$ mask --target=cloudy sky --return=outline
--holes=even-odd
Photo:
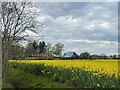
[[[70,51],[74,51],[79,54],[80,53],[86,51],[87,51],[93,54],[95,53],[98,54],[104,53],[109,55],[110,54],[117,53],[118,51],[118,7],[118,3],[116,2],[71,2],[40,2],[36,4],[38,4],[40,5],[39,9],[41,13],[40,16],[37,16],[37,20],[40,22],[44,23],[46,26],[44,29],[38,28],[38,31],[42,30],[42,32],[41,32],[44,36],[43,40],[44,39],[47,43],[52,43],[53,45],[58,42],[60,42],[64,44],[64,52]],[[32,38],[33,37],[38,40],[42,37],[41,36],[37,36],[33,34]]]

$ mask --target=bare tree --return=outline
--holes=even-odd
[[[62,56],[62,52],[63,50],[64,44],[63,44],[59,42],[53,46],[53,53],[57,55]]]
[[[9,61],[10,53],[11,49],[13,45],[14,45],[20,41],[25,39],[28,35],[24,33],[29,30],[30,31],[35,32],[33,33],[37,33],[35,28],[36,26],[36,15],[39,15],[39,12],[35,5],[36,4],[31,3],[21,2],[1,2],[0,5],[0,26],[1,24],[0,31],[1,31],[3,35],[2,42],[3,46],[2,44],[3,54],[3,63],[6,64],[7,62],[8,59]]]

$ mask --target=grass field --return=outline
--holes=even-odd
[[[28,73],[24,71],[17,68],[7,68],[7,76],[8,74],[6,83],[9,83],[13,86],[11,86],[7,84],[7,87],[3,82],[3,87],[10,88],[59,88],[57,87],[64,88],[70,88],[70,87],[58,82],[53,81],[51,78],[44,77],[39,75],[40,76],[33,75],[35,74]]]
[[[44,76],[48,78],[52,78],[55,81],[59,81],[60,83],[64,83],[66,85],[73,86],[79,88],[99,88],[97,87],[104,88],[119,88],[119,84],[118,86],[119,80],[119,74],[118,69],[119,67],[118,60],[10,60],[9,62],[11,67],[18,68],[25,71],[36,75],[40,75]]]

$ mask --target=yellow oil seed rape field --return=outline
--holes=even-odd
[[[47,66],[51,66],[56,67],[54,66],[65,68],[69,68],[73,67],[74,68],[78,68],[83,69],[88,71],[93,72],[96,74],[98,73],[99,74],[105,74],[109,76],[115,75],[116,78],[118,78],[119,74],[118,69],[119,65],[118,67],[118,60],[9,60],[9,62],[13,62],[26,63],[41,64],[43,64]]]

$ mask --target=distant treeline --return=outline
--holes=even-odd
[[[120,55],[115,55],[117,54],[111,55],[107,55],[103,54],[99,55],[95,54],[91,54],[87,52],[84,52],[79,55],[79,59],[119,59]]]
[[[59,42],[54,45],[50,44],[52,43],[47,43],[44,41],[36,42],[38,41],[31,41],[33,42],[28,42],[26,46],[27,47],[23,47],[21,44],[17,44],[12,47],[10,53],[11,53],[10,58],[11,59],[25,59],[26,57],[30,57],[34,55],[39,54],[42,52],[48,52],[52,54],[60,56],[57,58],[60,59],[65,59],[64,56],[64,54],[62,54],[63,48],[64,46],[65,45]],[[103,54],[99,55],[95,54],[91,54],[88,52],[84,52],[76,55],[78,56],[74,59],[119,59],[120,55],[119,55],[113,54],[115,55],[108,55],[110,56]]]
[[[25,59],[26,57],[30,57],[34,55],[39,54],[43,52],[47,52],[57,55],[62,56],[62,53],[64,45],[63,44],[59,42],[54,45],[50,44],[52,43],[47,43],[44,41],[36,42],[38,41],[30,41],[32,42],[28,42],[26,46],[24,48],[21,44],[17,44],[12,47],[10,53],[11,53],[10,58],[11,59]]]

